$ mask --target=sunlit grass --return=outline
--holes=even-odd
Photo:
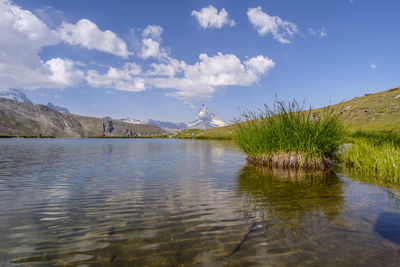
[[[334,113],[332,109],[326,108],[315,114],[311,109],[305,110],[294,101],[287,103],[277,100],[274,109],[270,109],[267,105],[257,113],[248,111],[243,113],[241,118],[236,120],[235,135],[235,139],[240,148],[247,154],[249,161],[260,165],[264,165],[272,167],[293,168],[304,168],[319,169],[329,168],[332,164],[331,162],[343,141],[343,137],[345,133],[343,124],[340,117],[340,114]]]
[[[342,158],[343,162],[349,167],[353,168],[359,173],[371,176],[386,182],[400,182],[400,147],[396,141],[395,135],[387,137],[383,136],[379,138],[371,140],[370,136],[363,138],[362,137],[353,139],[352,143],[347,150],[343,153]],[[391,140],[386,142],[383,140]]]

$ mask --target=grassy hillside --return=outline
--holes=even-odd
[[[348,130],[354,132],[358,130],[378,132],[394,132],[400,135],[400,87],[373,94],[367,94],[363,96],[354,98],[350,100],[330,106],[335,110],[343,113],[344,120]],[[206,138],[233,137],[233,126],[226,126],[224,127],[214,128],[205,131],[198,135]],[[322,109],[315,109],[314,111],[317,113]]]
[[[332,106],[335,110],[342,111],[349,130],[354,131],[361,130],[365,131],[384,132],[389,132],[391,131],[400,134],[400,87],[373,94],[367,94],[361,97],[356,97],[350,100]]]

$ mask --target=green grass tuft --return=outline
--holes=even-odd
[[[314,159],[334,159],[339,148],[343,141],[343,137],[345,133],[344,126],[341,120],[341,115],[328,108],[323,109],[314,115],[312,110],[303,110],[296,101],[286,103],[281,101],[277,101],[272,110],[265,104],[265,110],[258,113],[248,111],[243,113],[241,119],[236,119],[235,134],[235,139],[240,148],[253,159],[256,157],[264,158],[273,157],[278,154],[286,153],[289,155],[297,155],[296,159],[301,158],[302,162],[294,164],[285,164],[296,166],[301,168],[304,163]],[[312,119],[312,115],[314,118],[318,117],[318,120]],[[272,164],[278,166],[283,164]]]

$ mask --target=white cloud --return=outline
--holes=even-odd
[[[166,58],[167,62],[165,63],[152,63],[150,66],[153,68],[146,73],[150,76],[167,76],[172,77],[183,71],[186,67],[187,66],[185,62],[184,61],[180,61],[176,59],[169,57]]]
[[[282,20],[279,16],[271,16],[266,13],[262,11],[260,6],[256,8],[249,8],[247,13],[249,20],[253,25],[256,30],[260,36],[264,36],[271,33],[274,39],[281,43],[290,43],[289,37],[291,38],[298,33],[298,28],[294,23]]]
[[[68,59],[54,58],[46,62],[45,65],[50,70],[49,78],[53,83],[58,85],[62,87],[71,87],[80,83],[84,77],[84,73],[76,67],[77,64],[73,61]]]
[[[199,54],[199,62],[189,65],[184,62],[170,57],[166,57],[163,63],[153,63],[150,70],[146,72],[141,72],[139,67],[135,64],[128,65],[123,68],[110,68],[104,75],[92,70],[88,72],[87,78],[88,84],[94,87],[111,88],[128,91],[143,91],[150,87],[168,89],[172,90],[167,95],[186,101],[192,99],[198,99],[212,96],[218,88],[229,86],[248,86],[258,81],[261,76],[265,74],[276,65],[270,58],[261,55],[242,61],[235,55],[219,53],[213,57],[206,54]]]
[[[0,45],[0,84],[4,87],[13,87],[29,89],[44,88],[66,88],[85,83],[93,87],[137,92],[152,88],[168,89],[168,95],[187,101],[187,100],[212,96],[218,88],[229,86],[248,86],[255,83],[275,65],[272,60],[262,55],[244,60],[240,60],[236,55],[219,53],[213,56],[199,54],[199,61],[191,65],[183,61],[171,57],[166,48],[160,47],[162,28],[155,25],[149,25],[142,33],[143,37],[141,50],[137,55],[145,59],[152,58],[159,60],[142,68],[133,62],[127,63],[119,68],[96,64],[98,68],[107,68],[105,72],[93,69],[85,71],[82,69],[91,66],[81,62],[59,57],[51,58],[44,62],[40,57],[40,51],[46,46],[59,44],[62,40],[73,45],[80,45],[90,49],[96,49],[126,58],[130,54],[124,42],[113,33],[109,31],[102,31],[93,23],[87,20],[81,20],[76,24],[63,23],[57,30],[52,30],[42,21],[29,11],[24,10],[8,1],[0,0]]]
[[[55,58],[51,59],[44,63],[40,58],[39,53],[44,46],[54,45],[60,42],[56,32],[49,29],[49,27],[29,11],[24,10],[8,1],[0,1],[0,33],[0,82],[3,87],[22,87],[27,89],[44,88],[63,88],[75,85],[82,77],[82,73],[76,67],[76,62],[67,59]]]
[[[105,74],[100,74],[94,70],[89,70],[87,74],[87,83],[91,86],[98,88],[112,88],[117,90],[126,91],[137,92],[146,90],[146,86],[145,79],[140,77],[141,71],[141,67],[134,63],[126,63],[123,68],[118,69],[111,66]]]
[[[225,25],[227,24],[231,26],[231,27],[235,25],[235,24],[234,20],[229,19],[229,15],[227,11],[223,8],[218,12],[218,11],[214,6],[210,5],[210,6],[203,8],[199,11],[193,10],[191,14],[193,16],[196,18],[202,28],[206,29],[207,28],[221,28]]]
[[[142,35],[143,37],[148,38],[149,38],[160,41],[162,32],[163,32],[163,28],[161,26],[155,25],[149,25],[143,30]]]
[[[142,59],[152,58],[150,57],[160,59],[167,56],[167,54],[164,49],[160,48],[160,43],[154,40],[149,38],[146,38],[142,40],[142,45],[140,57],[144,58]]]
[[[316,35],[317,34],[315,30],[313,28],[309,27],[308,30],[311,35]]]
[[[270,59],[263,56],[258,56],[243,62],[236,56],[232,54],[225,54],[220,53],[211,57],[205,54],[199,54],[200,61],[192,65],[184,65],[182,73],[178,73],[172,77],[158,77],[149,79],[148,83],[158,88],[169,88],[175,90],[168,94],[179,99],[186,100],[196,98],[209,97],[215,92],[218,87],[233,86],[248,86],[259,80],[260,76],[267,73],[276,64]]]
[[[374,63],[373,63],[370,65],[371,69],[376,69],[377,67],[378,66]]]
[[[80,45],[88,49],[93,49],[109,53],[124,58],[126,58],[133,53],[130,53],[127,49],[126,43],[121,39],[114,33],[108,30],[104,31],[101,31],[96,24],[87,19],[80,19],[76,24],[64,23],[57,29],[62,40],[72,45]]]

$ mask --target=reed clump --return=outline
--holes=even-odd
[[[324,170],[332,167],[338,150],[344,139],[345,130],[341,119],[341,115],[328,107],[316,113],[310,109],[306,110],[295,101],[287,103],[280,101],[275,101],[273,110],[264,104],[264,110],[260,110],[257,113],[249,111],[243,112],[241,118],[235,120],[236,124],[235,131],[235,139],[240,148],[248,155],[248,162],[257,165],[273,168],[296,169],[305,169]]]
[[[366,133],[363,137],[354,138],[350,146],[345,151],[342,156],[342,159],[346,166],[352,168],[360,174],[364,174],[385,182],[400,183],[400,147],[394,134],[388,137],[378,134],[377,136],[382,136],[377,138],[372,138],[377,135],[372,133],[370,134]]]

